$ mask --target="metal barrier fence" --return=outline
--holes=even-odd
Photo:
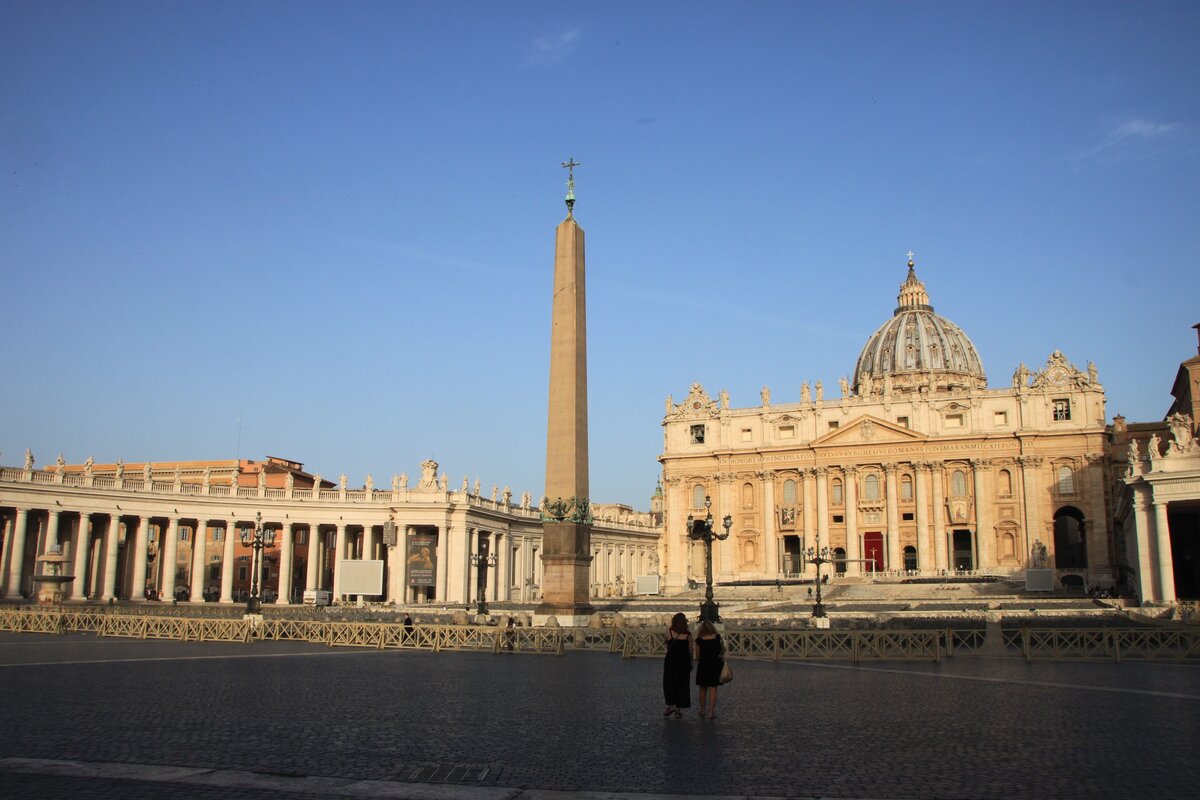
[[[378,649],[407,649],[563,655],[568,649],[616,652],[627,658],[663,656],[666,639],[659,628],[560,628],[433,625],[404,626],[397,623],[274,619],[262,620],[118,614],[74,609],[0,609],[0,631],[52,634],[83,632],[109,637],[195,641],[251,642],[255,639],[305,641],[333,647],[368,647]],[[940,661],[943,656],[980,649],[986,639],[985,630],[948,628],[940,630],[727,630],[723,635],[728,656],[735,658],[786,661],[804,660],[887,661],[911,660]],[[1200,658],[1200,630],[1183,626],[1176,628],[1033,629],[1004,629],[1002,645],[1009,651],[1018,651],[1027,660],[1127,660]]]

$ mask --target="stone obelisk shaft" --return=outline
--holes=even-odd
[[[557,227],[554,279],[547,438],[546,495],[550,502],[589,499],[585,273],[584,232],[570,215]],[[583,622],[592,611],[589,603],[590,523],[569,518],[561,522],[547,520],[544,525],[542,555],[544,567],[543,602],[536,615],[542,618],[554,615],[563,626]]]

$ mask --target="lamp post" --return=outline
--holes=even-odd
[[[819,533],[816,538],[816,546],[807,548],[807,559],[809,563],[815,564],[817,568],[816,589],[816,601],[813,607],[812,617],[822,618],[826,616],[823,604],[821,591],[822,585],[821,566],[826,563],[832,563],[831,552],[828,546],[821,547]]]
[[[496,566],[498,557],[494,554],[488,555],[488,540],[482,540],[479,545],[479,552],[471,554],[470,560],[473,565],[477,567],[478,572],[477,583],[477,591],[478,613],[483,616],[489,613],[486,601],[487,579],[487,570],[489,566]]]
[[[261,614],[261,601],[259,595],[259,580],[261,568],[261,553],[264,548],[273,546],[275,534],[274,530],[264,528],[262,524],[262,512],[256,512],[256,523],[253,529],[243,528],[240,532],[241,543],[252,548],[251,583],[250,597],[247,602],[247,613],[254,614]]]
[[[690,539],[704,542],[706,555],[706,585],[705,602],[701,605],[700,620],[715,623],[720,623],[719,605],[713,601],[712,578],[712,540],[724,540],[728,538],[733,523],[731,515],[726,515],[722,520],[723,534],[716,531],[713,526],[714,519],[711,513],[711,498],[706,494],[705,499],[706,516],[705,520],[696,520],[689,514],[687,521],[687,533]]]

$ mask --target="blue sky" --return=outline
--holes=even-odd
[[[457,485],[463,477],[542,495],[554,226],[562,219],[566,158],[578,160],[576,217],[587,233],[592,500],[647,507],[657,476],[664,399],[699,381],[713,394],[727,388],[734,406],[754,405],[765,383],[777,402],[796,402],[805,379],[835,389],[871,333],[891,315],[910,248],[935,308],[972,337],[993,386],[1007,386],[1019,361],[1038,368],[1056,348],[1081,367],[1094,360],[1114,412],[1138,422],[1163,417],[1177,363],[1195,354],[1200,227],[1200,11],[1198,3],[611,3],[15,2],[0,4],[0,255],[5,291],[0,463],[18,465],[27,446],[44,465],[61,452],[70,462],[288,456],[321,473],[384,483],[432,455]]]

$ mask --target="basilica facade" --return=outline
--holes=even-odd
[[[990,388],[980,356],[964,331],[936,312],[910,258],[894,313],[866,340],[851,374],[828,391],[822,381],[802,385],[799,402],[774,402],[765,386],[758,405],[733,408],[725,391],[713,396],[697,383],[679,404],[668,396],[663,426],[664,581],[668,592],[705,579],[704,545],[687,537],[688,517],[730,518],[729,537],[713,544],[713,574],[717,582],[764,581],[815,575],[808,551],[827,552],[836,575],[934,576],[977,573],[1019,578],[1027,567],[1050,569],[1056,586],[1103,586],[1114,582],[1114,555],[1109,528],[1105,396],[1093,363],[1081,370],[1056,349],[1038,369],[1017,365],[1009,386]]]

